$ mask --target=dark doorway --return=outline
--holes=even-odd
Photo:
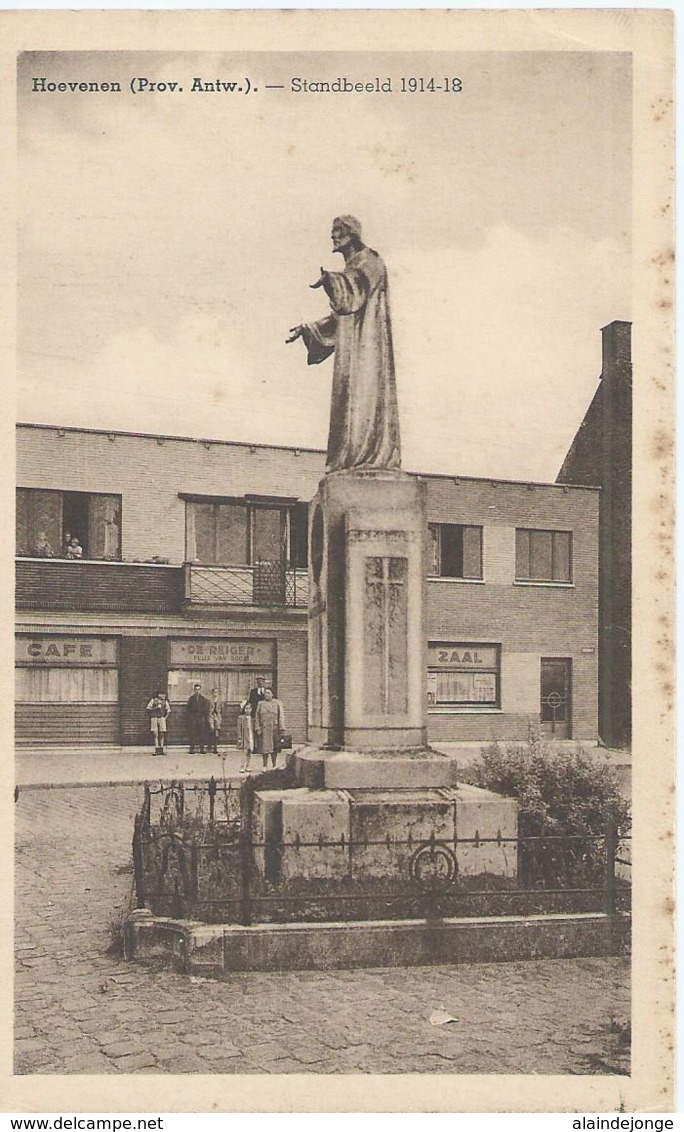
[[[572,734],[571,678],[572,661],[566,658],[541,658],[541,731],[544,736],[557,739],[570,739]]]
[[[83,557],[88,557],[90,552],[89,543],[89,497],[88,493],[68,492],[63,492],[62,526],[63,538],[66,543],[67,537],[77,537],[83,549]]]

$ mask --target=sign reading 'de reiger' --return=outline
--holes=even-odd
[[[183,641],[170,641],[170,667],[175,668],[190,667],[188,668],[226,666],[265,667],[274,665],[274,641],[203,640]]]

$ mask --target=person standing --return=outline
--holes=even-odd
[[[251,754],[254,749],[254,738],[251,706],[247,698],[241,702],[237,723],[237,745],[242,751],[242,764],[240,768],[240,774],[248,774],[250,769]]]
[[[188,700],[187,709],[189,736],[189,753],[194,754],[199,746],[199,753],[205,753],[209,723],[210,702],[201,692],[201,683],[194,683],[192,694]]]
[[[209,730],[209,748],[212,753],[218,754],[218,744],[222,720],[222,709],[218,691],[215,687],[211,692],[208,720]]]
[[[277,766],[277,758],[280,748],[280,736],[285,727],[283,706],[281,702],[273,696],[271,688],[265,688],[264,699],[258,704],[255,717],[255,732],[259,739],[259,745],[263,761],[263,767],[267,768],[269,754],[273,768]]]
[[[250,690],[248,697],[251,713],[253,728],[256,721],[256,714],[258,706],[265,699],[265,682],[263,677],[259,676],[256,679],[256,686]],[[261,750],[259,737],[254,732],[254,751]]]
[[[265,697],[265,682],[263,677],[259,676],[256,679],[256,686],[250,690],[248,698],[251,710],[252,717],[254,719],[259,702],[262,702]]]
[[[171,709],[167,696],[161,689],[157,689],[145,708],[150,714],[150,728],[152,733],[155,750],[154,755],[164,755],[167,730],[167,721]]]

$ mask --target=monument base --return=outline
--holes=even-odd
[[[456,785],[457,763],[446,754],[424,747],[409,749],[370,752],[345,749],[334,751],[315,746],[300,747],[293,753],[292,760],[297,784],[314,789],[392,788],[396,789],[452,787]]]
[[[402,786],[389,789],[359,785],[375,769],[372,761],[347,754],[322,761],[324,771],[335,771],[345,784],[316,789],[304,786],[281,790],[256,790],[251,825],[254,843],[264,847],[256,852],[255,867],[260,880],[275,886],[291,882],[325,880],[353,886],[387,881],[399,892],[421,882],[420,867],[441,872],[449,885],[462,877],[487,875],[511,878],[517,876],[517,801],[470,785]],[[403,769],[404,775],[411,764],[406,758]]]
[[[388,921],[335,923],[261,924],[247,927],[223,924],[208,925],[133,912],[125,924],[125,958],[156,964],[161,962],[180,973],[202,977],[233,978],[236,971],[321,970],[494,962],[620,955],[629,944],[629,918],[623,914],[612,916],[602,913],[448,918],[436,924],[413,921]]]

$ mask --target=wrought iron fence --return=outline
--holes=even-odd
[[[484,916],[554,912],[605,912],[613,917],[629,908],[630,884],[616,873],[616,864],[629,865],[624,849],[632,842],[609,820],[602,834],[515,836],[448,838],[431,833],[427,838],[351,837],[304,839],[297,835],[287,841],[277,830],[255,838],[252,823],[255,786],[279,785],[286,772],[274,771],[234,787],[228,781],[154,788],[146,786],[143,806],[135,821],[133,856],[138,907],[148,907],[157,915],[208,922],[240,923],[384,919],[438,919],[448,916]],[[489,847],[509,856],[514,865],[508,877],[484,871],[469,874],[462,864],[467,855],[484,852]]]
[[[253,566],[236,567],[203,565],[188,563],[185,567],[185,599],[192,604],[217,605],[243,604],[250,605],[276,605],[306,608],[308,596],[308,575],[306,570],[300,570],[274,561],[261,561]]]

